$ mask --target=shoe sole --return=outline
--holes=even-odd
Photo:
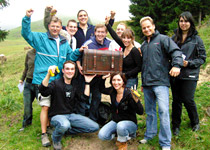
[[[45,143],[47,144],[42,144],[43,147],[46,147],[51,146],[51,143]]]

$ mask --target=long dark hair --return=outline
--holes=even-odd
[[[179,16],[178,24],[178,28],[176,34],[175,40],[174,41],[178,44],[180,44],[182,41],[182,31],[179,25],[179,22],[182,17],[185,21],[191,22],[190,23],[190,29],[189,29],[187,37],[189,37],[193,35],[195,33],[196,29],[194,22],[194,19],[192,15],[189,11],[188,11],[181,13]]]

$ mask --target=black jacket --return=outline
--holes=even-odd
[[[192,36],[188,37],[187,38],[184,43],[180,45],[180,48],[185,56],[187,57],[184,59],[188,61],[188,65],[187,67],[183,67],[181,68],[181,72],[179,76],[177,78],[185,80],[198,80],[199,76],[200,68],[201,65],[205,63],[206,57],[206,53],[204,45],[202,39],[197,35],[198,33],[196,30],[195,32]],[[176,34],[174,34],[172,37],[173,41],[176,38]],[[176,33],[176,31],[174,32]]]
[[[47,96],[51,95],[51,105],[49,109],[49,113],[48,114],[50,118],[56,115],[63,114],[70,114],[74,112],[75,111],[78,100],[81,101],[87,101],[89,97],[89,96],[84,95],[79,88],[77,81],[73,79],[71,84],[72,86],[72,90],[69,92],[71,92],[70,97],[67,97],[66,94],[66,87],[65,89],[66,84],[64,82],[63,76],[62,78],[52,81],[48,86],[48,87],[43,86],[43,84],[42,83],[39,87],[39,91],[42,95],[43,96]]]
[[[146,37],[145,36],[145,40],[142,44],[141,49],[143,59],[142,70],[142,86],[156,86],[154,85],[163,86],[170,86],[169,77],[169,72],[171,68],[171,66],[181,68],[179,67],[183,66],[182,53],[179,48],[174,42],[172,39],[165,35],[160,34],[157,30],[156,31],[151,38],[149,44]]]
[[[100,85],[100,92],[104,94],[110,95],[111,100],[111,104],[112,120],[116,122],[122,121],[124,120],[128,120],[132,121],[137,124],[137,122],[136,113],[140,115],[142,115],[144,110],[142,105],[140,101],[139,100],[137,104],[132,97],[130,90],[131,89],[125,88],[122,100],[120,102],[117,106],[116,103],[116,94],[117,96],[116,90],[113,89],[113,87],[105,88],[105,80],[101,80]]]

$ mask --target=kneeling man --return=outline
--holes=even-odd
[[[49,84],[50,75],[50,71],[55,74],[56,66],[50,66],[48,70],[48,72],[42,83],[39,87],[40,93],[44,96],[52,95],[51,96],[51,106],[49,109],[49,116],[51,125],[55,127],[55,131],[54,129],[52,136],[53,144],[54,149],[61,149],[61,139],[62,137],[67,131],[74,134],[75,133],[88,133],[97,131],[99,129],[99,125],[97,123],[90,119],[84,116],[77,114],[74,113],[75,106],[78,100],[79,101],[88,101],[90,92],[90,84],[91,80],[95,77],[95,75],[91,76],[84,75],[85,79],[85,88],[84,93],[81,93],[77,82],[75,78],[75,71],[76,73],[75,63],[71,61],[66,61],[63,65],[63,70],[62,68],[63,76],[63,77],[57,80],[53,81]]]

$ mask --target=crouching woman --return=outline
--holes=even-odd
[[[144,110],[142,105],[140,101],[139,102],[139,98],[132,94],[132,93],[129,88],[125,88],[126,82],[127,81],[124,75],[120,73],[114,73],[113,75],[112,73],[110,80],[111,87],[107,88],[105,88],[105,79],[109,77],[111,75],[108,75],[102,76],[102,79],[100,85],[100,89],[101,93],[108,95],[110,95],[111,101],[111,106],[112,120],[106,124],[102,127],[98,134],[98,137],[102,140],[110,140],[114,139],[114,138],[117,133],[117,138],[116,145],[118,146],[118,150],[127,150],[127,141],[132,138],[136,136],[137,125],[137,121],[136,114],[142,115]]]

